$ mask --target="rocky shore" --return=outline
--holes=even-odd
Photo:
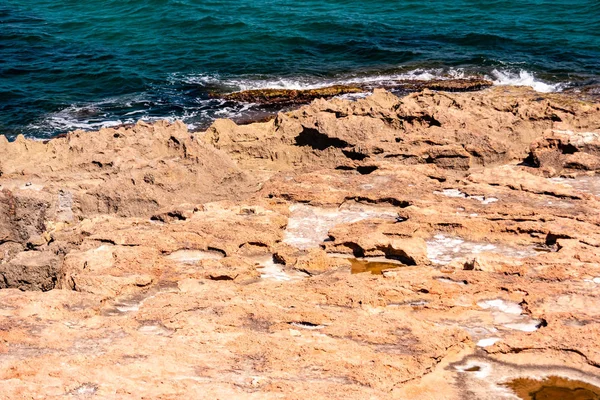
[[[521,399],[598,398],[600,394],[600,175],[600,105],[564,94],[540,94],[526,88],[498,87],[463,93],[423,90],[400,98],[382,89],[361,100],[321,99],[265,122],[243,125],[219,119],[205,132],[189,132],[184,124],[162,122],[88,132],[79,131],[45,142],[20,138],[10,143],[0,135],[0,369],[3,399],[149,399],[211,398],[216,399]]]

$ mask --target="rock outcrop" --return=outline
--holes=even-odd
[[[255,183],[224,155],[200,142],[182,123],[169,124],[163,121],[152,125],[140,122],[135,126],[101,130],[92,135],[86,132],[76,131],[64,137],[44,142],[27,140],[20,135],[14,143],[0,142],[0,152],[3,156],[3,177],[20,177],[2,185],[6,198],[8,189],[47,199],[49,216],[59,215],[67,222],[84,216],[104,214],[116,214],[122,216],[144,216],[165,206],[187,202],[200,203],[213,200],[239,198],[253,190]]]
[[[297,110],[279,114],[273,121],[240,126],[225,120],[216,121],[206,132],[191,133],[180,123],[163,122],[89,132],[78,131],[43,143],[20,137],[13,143],[0,139],[0,367],[3,398],[290,398],[497,399],[507,394],[509,380],[537,376],[560,385],[569,378],[600,388],[600,312],[597,306],[600,281],[600,163],[600,105],[562,94],[540,95],[527,89],[502,87],[471,93],[416,92],[401,98],[381,90],[362,100],[317,100]]]
[[[228,120],[219,120],[212,125],[202,139],[231,155],[246,168],[255,167],[257,163],[277,169],[289,169],[316,165],[368,173],[377,167],[376,162],[389,161],[397,165],[433,164],[445,169],[467,170],[471,167],[499,165],[528,159],[532,142],[561,131],[579,132],[598,129],[597,117],[600,112],[594,104],[581,102],[566,96],[552,95],[542,98],[536,93],[526,89],[495,88],[475,95],[471,93],[452,94],[424,91],[399,98],[383,90],[376,90],[373,96],[353,102],[337,99],[328,101],[318,100],[296,111],[278,115],[274,120],[265,123],[239,126]],[[579,147],[586,140],[598,141],[587,137],[580,140]],[[567,163],[567,167],[577,167],[576,163]]]

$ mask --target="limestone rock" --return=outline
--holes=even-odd
[[[0,135],[3,174],[0,178],[0,373],[3,399],[71,397],[174,399],[189,398],[466,399],[507,397],[506,377],[555,375],[598,385],[597,367],[600,363],[598,292],[600,281],[600,177],[595,174],[600,106],[565,94],[540,94],[525,88],[495,87],[478,92],[454,93],[426,90],[400,97],[382,89],[361,100],[319,99],[270,121],[242,126],[221,119],[205,132],[191,133],[180,123],[157,123],[73,133],[41,143],[20,136],[11,144]],[[359,272],[349,259],[370,262],[372,257],[397,260],[383,265],[383,275]]]
[[[467,260],[464,264],[464,269],[469,270],[480,271],[492,273],[500,273],[508,275],[524,275],[527,269],[523,263],[517,260],[508,260],[504,257],[493,254],[481,254],[470,260]]]
[[[559,174],[564,170],[580,170],[595,171],[600,169],[600,132],[586,132],[556,131],[547,132],[543,137],[532,143],[531,148],[530,157],[535,166],[543,168],[549,171],[554,175]]]
[[[22,290],[32,290],[47,291],[55,288],[59,281],[61,273],[61,262],[60,258],[53,254],[48,252],[24,251],[12,258],[8,263],[0,264],[0,288],[16,288]]]
[[[343,164],[349,160],[360,162],[391,159],[402,164],[434,163],[443,168],[466,170],[470,165],[496,165],[527,158],[531,142],[553,129],[597,129],[593,122],[599,111],[592,106],[559,96],[550,95],[542,101],[538,101],[539,95],[525,88],[514,89],[494,88],[476,95],[466,93],[449,96],[425,90],[400,99],[383,90],[376,90],[372,96],[352,102],[337,99],[317,100],[299,110],[279,115],[271,122],[241,126],[231,122],[217,121],[202,138],[210,143],[218,143],[218,147],[230,154],[241,163],[250,166],[260,161],[263,165],[278,170],[309,164],[330,167]]]
[[[360,248],[361,255],[368,256],[384,256],[388,258],[397,260],[407,265],[426,265],[430,262],[427,257],[427,250],[425,241],[418,238],[405,238],[407,239],[389,237],[383,234],[364,236],[359,239],[357,244]]]
[[[260,274],[256,269],[255,265],[241,258],[229,257],[216,262],[204,264],[206,278],[215,281],[234,281],[238,283],[243,282],[253,281],[259,278]]]
[[[22,139],[2,145],[4,176],[16,176],[21,173],[30,174],[45,174],[47,184],[40,192],[69,193],[72,210],[75,216],[89,216],[97,214],[116,214],[124,216],[145,216],[163,207],[178,203],[190,202],[196,204],[247,192],[252,183],[250,179],[233,163],[213,148],[205,145],[180,122],[173,124],[161,122],[152,125],[140,122],[133,127],[101,130],[93,133],[78,131],[47,142],[34,142]],[[63,194],[62,204],[64,208],[66,199]]]
[[[340,258],[333,258],[328,256],[326,252],[321,249],[312,249],[306,254],[300,256],[294,264],[293,268],[300,271],[308,273],[310,275],[317,275],[343,267],[349,267],[349,263],[345,260]]]

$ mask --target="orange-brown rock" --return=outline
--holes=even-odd
[[[565,170],[572,170],[595,171],[600,169],[600,132],[579,132],[575,133],[571,131],[552,131],[532,143],[530,157],[535,166],[543,168],[548,174],[553,175],[559,174]]]
[[[77,132],[44,143],[20,138],[10,144],[0,136],[0,373],[3,399],[42,398],[154,399],[202,398],[315,399],[495,399],[510,396],[510,382],[530,376],[557,385],[575,381],[598,387],[600,312],[597,306],[600,281],[600,176],[596,176],[600,106],[562,94],[541,95],[528,89],[501,87],[474,93],[417,92],[401,98],[381,90],[362,100],[318,100],[297,110],[279,114],[273,121],[242,126],[221,119],[205,132],[191,133],[180,123],[143,124],[94,132]],[[368,274],[371,261],[390,266]],[[364,269],[351,268],[358,260]]]
[[[470,93],[450,94],[432,92],[427,90],[400,98],[381,90],[376,90],[373,96],[353,102],[339,99],[318,100],[301,109],[280,115],[271,122],[239,126],[231,121],[217,120],[201,139],[230,154],[241,165],[251,168],[293,169],[310,166],[337,167],[369,174],[378,162],[389,162],[398,165],[433,164],[445,169],[467,170],[471,167],[498,165],[527,159],[532,141],[543,138],[548,130],[569,130],[579,132],[597,129],[598,106],[565,96],[549,95],[541,100],[539,94],[524,88],[516,89],[496,88],[475,94]],[[581,141],[576,146],[592,149]],[[592,155],[588,150],[580,152]]]
[[[14,213],[19,213],[20,209],[35,207],[68,222],[87,215],[114,214],[125,216],[141,216],[158,210],[163,207],[186,202],[200,203],[213,200],[239,197],[253,188],[252,180],[232,162],[213,148],[203,144],[181,123],[170,124],[161,122],[151,125],[141,122],[134,126],[101,130],[91,135],[80,130],[46,142],[25,140],[21,135],[14,143],[0,142],[0,152],[3,156],[3,179],[12,178],[11,183],[2,185],[5,201],[0,201],[10,206],[10,197],[18,194],[22,200],[13,201]],[[19,204],[25,202],[32,203],[34,199],[42,203],[30,206]]]

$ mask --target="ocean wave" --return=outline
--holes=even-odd
[[[181,77],[171,76],[171,82],[178,81],[188,84],[206,86],[213,88],[218,88],[226,92],[244,91],[248,90],[277,89],[304,90],[321,88],[336,85],[358,85],[375,87],[380,86],[392,86],[397,81],[416,80],[422,81],[433,80],[466,79],[488,79],[498,86],[528,86],[539,92],[545,93],[561,91],[568,86],[568,82],[558,83],[550,83],[537,78],[534,73],[525,70],[505,69],[496,68],[489,72],[479,71],[471,71],[461,68],[418,68],[412,70],[395,73],[375,73],[360,75],[341,76],[330,78],[308,77],[309,76],[267,78],[251,76],[245,77],[222,77],[218,75],[202,74]]]
[[[502,86],[527,86],[532,87],[535,91],[543,93],[560,92],[569,84],[567,83],[555,83],[553,84],[537,79],[533,73],[523,70],[517,72],[506,70],[500,70],[494,69],[491,73],[491,77],[488,78],[493,81],[495,85]]]
[[[111,118],[107,114],[100,115],[96,115],[101,111],[94,107],[78,107],[73,105],[57,112],[50,113],[44,116],[37,121],[28,125],[25,130],[28,136],[37,136],[42,133],[49,132],[64,132],[76,130],[94,130],[121,125],[128,122],[121,119]]]
[[[321,88],[336,85],[349,85],[356,84],[377,86],[402,80],[417,80],[452,79],[465,78],[465,73],[462,69],[446,70],[441,69],[417,69],[400,73],[355,75],[327,78],[305,76],[289,77],[258,77],[254,76],[225,78],[218,75],[202,74],[183,76],[172,75],[170,79],[171,83],[178,81],[188,84],[215,87],[219,87],[225,90],[238,91],[269,89],[307,90]]]
[[[169,111],[168,106],[159,110],[153,110],[149,107],[144,109],[136,108],[141,103],[150,104],[150,101],[144,101],[138,96],[129,98],[112,99],[85,105],[71,105],[59,111],[45,114],[34,122],[27,125],[23,131],[26,136],[32,138],[47,138],[59,133],[70,132],[76,130],[90,131],[133,124],[139,121],[150,122],[150,123],[162,120],[173,122],[180,120],[184,122],[190,130],[197,130],[206,127],[217,118],[242,119],[251,117],[255,111],[256,104],[248,103],[237,103],[220,99],[211,99],[203,100],[195,99],[185,106],[172,107]]]

